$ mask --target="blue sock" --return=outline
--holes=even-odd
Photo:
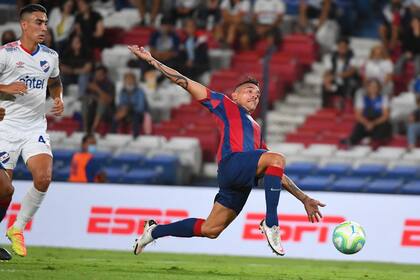
[[[273,166],[269,166],[265,173],[264,180],[264,184],[266,204],[266,222],[267,226],[271,227],[274,225],[278,225],[278,219],[277,208],[279,200],[280,193],[281,187],[281,179],[283,175],[283,168]]]
[[[167,236],[184,237],[202,236],[201,231],[201,226],[204,221],[203,219],[192,218],[188,218],[183,220],[168,224],[164,225],[159,225],[154,228],[152,232],[152,237],[155,239]]]

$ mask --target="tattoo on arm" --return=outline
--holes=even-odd
[[[305,200],[307,196],[289,177],[285,174],[284,173],[282,183],[284,188],[298,199],[303,202],[303,200]]]
[[[60,77],[55,77],[57,78],[50,78],[50,82],[49,80],[48,86],[50,89],[54,89],[58,87],[62,87],[62,83]]]
[[[150,64],[160,71],[168,78],[173,82],[177,84],[183,88],[187,90],[188,86],[188,79],[184,76],[182,75],[178,72],[166,66],[160,62],[156,60],[150,60],[149,63]]]

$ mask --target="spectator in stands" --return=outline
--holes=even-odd
[[[299,3],[299,27],[304,31],[308,30],[310,27],[309,19],[318,19],[315,28],[316,31],[320,27],[330,18],[334,18],[335,11],[335,7],[332,0],[301,0]]]
[[[140,19],[139,25],[142,26],[154,26],[156,23],[156,19],[159,12],[159,10],[161,2],[160,0],[150,0],[152,1],[144,0],[131,0],[132,5],[137,8],[139,13]],[[148,7],[150,8],[150,12],[149,17],[146,17]]]
[[[179,57],[180,39],[176,32],[174,30],[173,23],[172,19],[168,17],[164,17],[161,22],[160,28],[152,33],[149,42],[150,50],[154,57],[157,57],[163,62],[167,65],[171,65],[171,67],[179,67],[180,65]],[[143,61],[135,60],[130,60],[128,64],[132,67],[139,66],[143,74],[143,75],[147,75],[145,73],[154,69],[149,64]]]
[[[332,101],[332,97],[336,96],[341,98],[341,101],[339,107],[343,108],[343,102],[345,98],[352,98],[358,83],[356,76],[356,68],[354,62],[354,56],[352,51],[349,46],[349,40],[346,38],[341,38],[337,44],[337,49],[329,56],[325,59],[324,63],[326,71],[324,75],[322,87],[322,107],[329,107],[333,106]]]
[[[222,24],[215,27],[218,29],[215,32],[216,40],[218,40],[222,47],[228,47],[233,48],[239,40],[239,49],[249,49],[251,44],[251,40],[253,31],[250,26],[247,22],[247,18],[251,11],[251,4],[249,0],[222,0],[220,7],[222,11]]]
[[[281,0],[256,0],[254,3],[254,20],[256,27],[256,34],[258,39],[266,39],[270,34],[276,34],[277,37],[280,37],[280,26],[282,22],[286,9],[285,3]],[[279,39],[275,40],[279,42]]]
[[[53,32],[56,43],[59,51],[62,51],[64,48],[74,27],[75,17],[73,13],[74,11],[74,0],[64,0],[66,1],[61,1],[59,7],[54,7],[49,15],[48,28]]]
[[[12,30],[6,30],[2,33],[1,40],[1,45],[5,45],[6,44],[17,40],[17,38],[15,32]]]
[[[86,134],[82,139],[81,147],[81,151],[74,154],[72,158],[71,163],[70,173],[68,181],[73,182],[78,182],[82,183],[91,182],[95,182],[97,183],[104,182],[106,177],[104,173],[101,169],[101,165],[99,161],[95,160],[94,155],[96,151],[96,145],[97,143],[94,134]]]
[[[408,15],[402,0],[392,0],[383,8],[382,15],[382,23],[379,28],[379,34],[383,44],[387,49],[392,50],[397,46],[398,42],[401,38],[401,30]]]
[[[394,68],[392,60],[390,58],[386,49],[383,45],[377,45],[372,48],[369,58],[365,63],[362,69],[362,75],[365,81],[366,80],[374,78],[379,80],[382,85],[382,93],[388,95],[392,95],[393,91],[393,74]]]
[[[82,107],[84,126],[85,131],[90,132],[95,132],[102,119],[111,121],[115,107],[114,99],[115,97],[115,85],[108,76],[108,69],[104,66],[98,66],[95,71],[93,79],[88,85],[86,93],[83,98]]]
[[[418,140],[420,137],[420,96],[418,95],[417,94],[416,99],[417,107],[415,111],[410,114],[407,127],[407,135],[408,149],[411,150],[415,148]]]
[[[184,30],[186,34],[186,38],[181,52],[184,63],[183,71],[187,76],[191,77],[195,80],[199,79],[202,74],[209,70],[209,61],[207,41],[205,34],[197,35],[197,30],[195,22],[193,19],[187,19],[185,22],[185,26]]]
[[[75,28],[76,34],[80,35],[85,46],[89,48],[97,48],[101,49],[105,46],[105,42],[104,33],[105,29],[102,16],[98,13],[92,9],[87,0],[76,0],[78,11],[75,21]]]
[[[395,74],[401,75],[404,71],[405,66],[408,61],[413,60],[415,68],[415,74],[416,76],[420,74],[420,14],[416,14],[412,19],[410,28],[403,33],[403,37],[402,44],[403,53],[400,57],[396,63],[395,68]]]
[[[93,65],[90,53],[88,52],[88,48],[84,47],[84,46],[79,35],[75,35],[71,37],[69,46],[63,51],[60,67],[62,80],[64,87],[67,87],[69,84],[76,83],[78,84],[79,97],[84,97],[86,89],[89,82],[90,74],[93,68]]]
[[[349,139],[344,142],[350,145],[356,145],[365,137],[371,137],[371,145],[373,149],[377,149],[379,146],[388,142],[391,136],[392,130],[389,118],[389,100],[387,95],[381,94],[381,90],[382,86],[380,80],[372,78],[366,81],[365,88],[366,86],[365,94],[363,95],[356,96],[355,107],[355,117],[357,122]]]
[[[207,0],[198,7],[196,17],[195,16],[197,27],[201,29],[206,29],[210,31],[212,31],[215,26],[220,24],[221,20],[221,10],[219,4],[219,0]]]
[[[58,50],[54,35],[51,29],[48,29],[46,33],[45,38],[43,44],[49,48],[54,50],[58,51]]]
[[[174,6],[171,12],[171,16],[173,16],[173,21],[176,26],[182,26],[184,20],[187,19],[192,18],[194,13],[199,5],[200,4],[200,0],[175,0],[174,2]]]
[[[115,133],[119,125],[123,123],[131,123],[133,135],[135,139],[140,133],[140,125],[143,125],[144,132],[148,134],[151,132],[151,118],[149,112],[149,105],[144,90],[140,87],[136,81],[136,76],[131,71],[124,74],[124,84],[119,96],[116,114],[115,114],[111,131]]]

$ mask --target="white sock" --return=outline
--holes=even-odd
[[[13,225],[16,229],[23,231],[26,225],[31,219],[37,211],[41,204],[47,192],[42,192],[37,190],[33,185],[24,197],[21,203],[21,208]]]

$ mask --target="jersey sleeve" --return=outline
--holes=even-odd
[[[2,47],[0,47],[0,76],[5,70],[7,65],[8,57],[7,59],[7,54],[6,50]]]
[[[59,68],[59,59],[58,54],[53,58],[55,59],[54,62],[53,69],[51,73],[50,77],[54,78],[58,77],[60,73]]]
[[[209,89],[207,89],[207,97],[201,100],[198,101],[211,112],[213,112],[222,102],[225,98],[227,98],[224,94],[212,91]]]

